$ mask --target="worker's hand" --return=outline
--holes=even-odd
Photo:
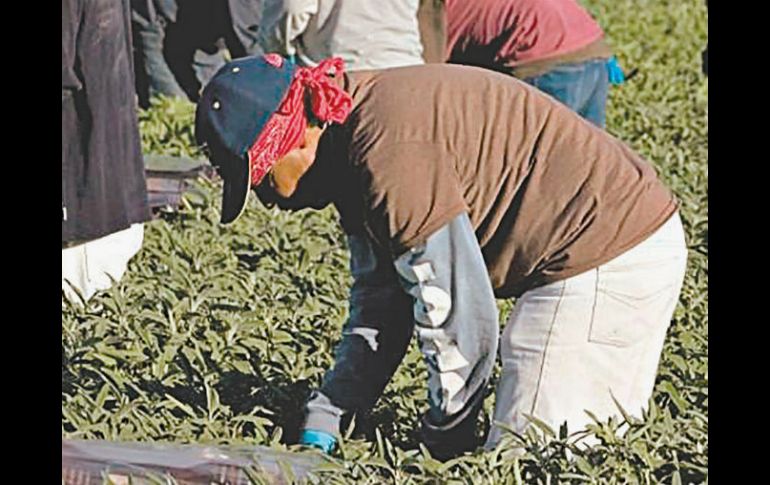
[[[306,429],[302,431],[300,438],[299,443],[303,445],[315,447],[321,449],[325,454],[330,454],[336,444],[336,438],[330,434],[322,431]]]
[[[609,59],[608,59],[606,64],[608,72],[609,81],[611,84],[618,85],[622,84],[625,80],[625,76],[623,71],[618,62],[617,58],[613,56]]]

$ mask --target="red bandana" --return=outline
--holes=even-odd
[[[286,94],[276,110],[270,117],[248,152],[248,156],[252,187],[259,184],[275,162],[299,145],[307,126],[307,119],[304,100],[306,89],[310,93],[312,111],[316,118],[322,122],[343,123],[352,109],[352,100],[349,94],[339,87],[329,76],[342,74],[344,70],[344,61],[335,57],[323,60],[316,68],[298,67]],[[275,54],[266,54],[265,61],[279,68],[284,60]]]

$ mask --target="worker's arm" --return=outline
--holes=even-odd
[[[295,55],[297,51],[296,44],[299,38],[307,27],[312,17],[318,13],[319,0],[265,0],[263,7],[259,40],[260,45],[266,53],[274,52],[288,57]]]
[[[474,447],[474,431],[485,388],[496,358],[498,335],[498,312],[486,265],[469,216],[469,208],[464,196],[464,185],[456,169],[458,165],[444,147],[435,143],[397,143],[387,148],[360,155],[356,162],[362,171],[360,178],[363,182],[363,217],[369,233],[380,245],[388,247],[401,283],[412,302],[415,327],[427,365],[430,409],[423,421],[423,440],[434,456],[445,458]]]
[[[463,213],[431,236],[423,243],[394,260],[365,234],[350,236],[351,265],[354,281],[350,299],[350,316],[343,331],[343,339],[337,349],[334,367],[326,373],[321,389],[313,393],[307,404],[307,415],[301,442],[328,450],[332,447],[343,415],[371,409],[405,355],[412,332],[416,330],[428,369],[429,411],[422,420],[422,439],[435,458],[446,459],[475,448],[476,421],[483,402],[485,387],[496,358],[498,337],[498,313],[483,257],[467,214]]]
[[[301,443],[315,445],[328,451],[334,444],[333,436],[339,433],[339,428],[343,415],[368,411],[378,399],[406,352],[413,332],[412,301],[400,286],[389,252],[372,244],[368,235],[361,233],[347,236],[351,255],[351,270],[354,280],[350,295],[350,315],[343,329],[342,340],[336,349],[334,366],[325,374],[321,388],[312,394],[306,406],[306,418]]]
[[[475,436],[477,418],[483,404],[484,392],[496,358],[498,339],[498,313],[491,284],[483,257],[468,215],[464,212],[422,243],[395,259],[395,266],[405,290],[413,299],[413,312],[416,323],[415,328],[428,369],[429,410],[423,419],[422,431],[423,441],[435,458],[448,459],[478,446]]]

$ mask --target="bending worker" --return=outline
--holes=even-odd
[[[598,126],[605,126],[605,109],[609,83],[621,84],[625,77],[606,40],[602,28],[576,0],[446,0],[447,62],[479,66],[515,76],[556,98]]]
[[[613,396],[629,414],[638,415],[652,393],[658,361],[683,280],[687,252],[675,198],[657,178],[653,167],[626,145],[536,89],[509,76],[473,67],[438,64],[346,73],[341,59],[326,59],[314,68],[299,67],[273,54],[234,61],[219,71],[204,91],[196,116],[196,135],[207,147],[224,180],[222,223],[231,223],[242,213],[251,187],[264,204],[291,210],[335,205],[346,233],[358,235],[350,249],[353,281],[350,297],[350,315],[332,367],[308,406],[304,429],[326,450],[333,448],[343,414],[370,410],[405,354],[412,333],[416,333],[428,367],[429,409],[422,421],[422,439],[433,455],[442,459],[476,448],[476,421],[499,348],[503,366],[488,445],[497,444],[505,426],[523,432],[531,414],[557,428],[564,420],[573,432],[591,421],[584,409],[603,419],[618,412]],[[495,298],[519,298],[501,338]]]

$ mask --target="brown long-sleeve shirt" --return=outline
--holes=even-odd
[[[516,296],[531,288],[576,275],[607,262],[643,240],[664,223],[676,209],[675,199],[658,179],[652,166],[619,140],[586,121],[556,101],[512,77],[473,67],[436,64],[378,71],[364,71],[346,75],[342,82],[354,99],[354,110],[344,125],[332,129],[321,143],[315,164],[335,175],[324,180],[348,231],[365,230],[377,242],[390,248],[394,257],[419,244],[461,212],[469,212],[497,297]]]

